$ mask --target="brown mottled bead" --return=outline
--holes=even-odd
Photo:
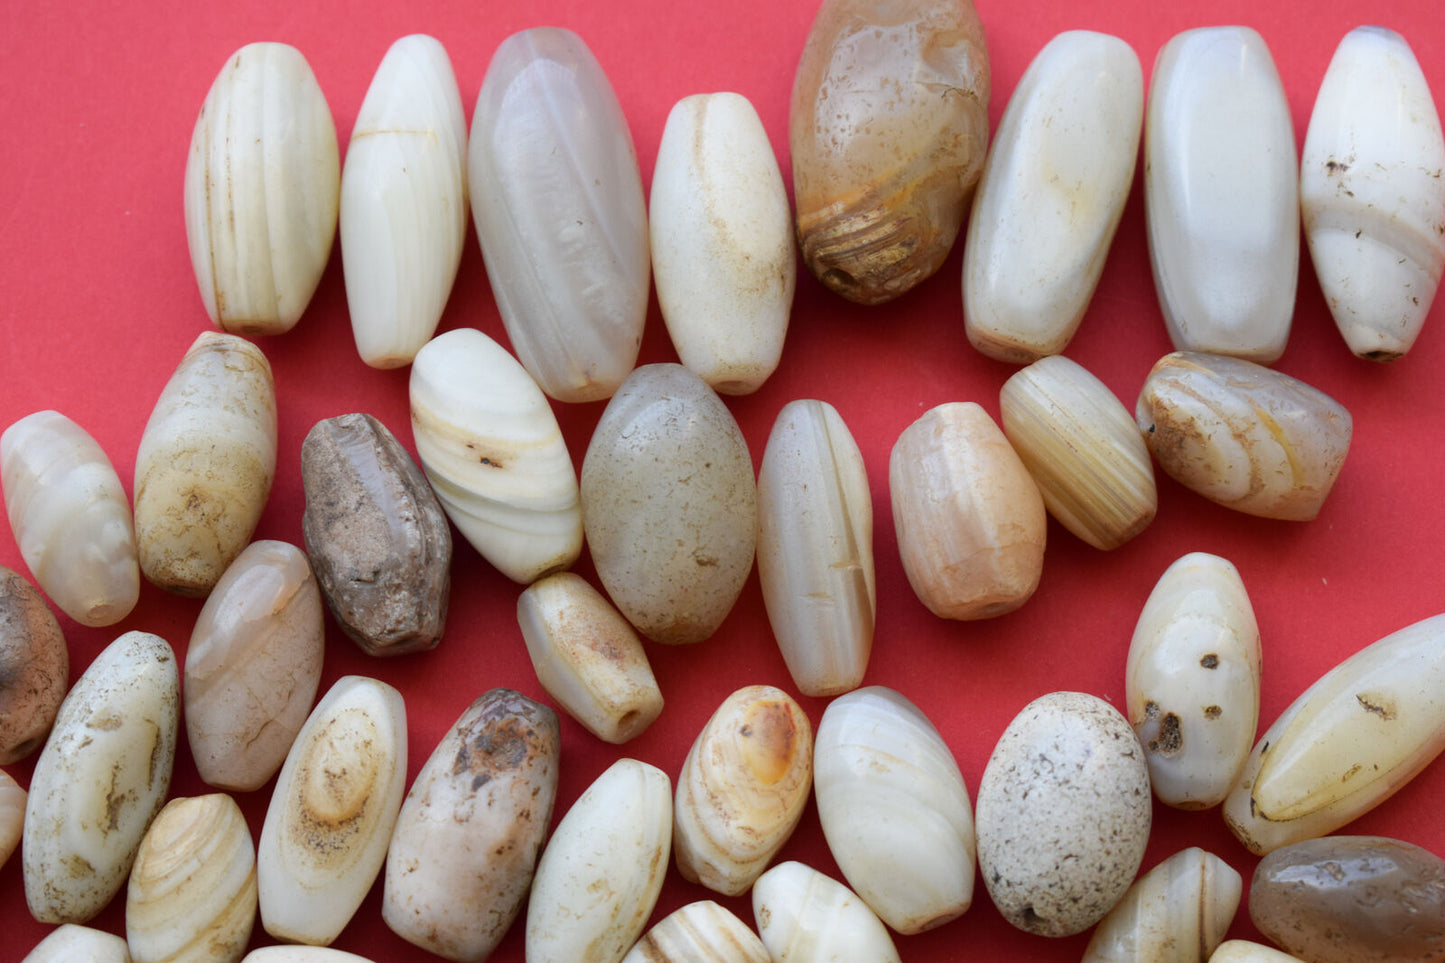
[[[549,826],[559,778],[560,729],[554,711],[511,689],[496,688],[481,695],[445,734],[418,776],[401,809],[388,851],[382,914],[389,928],[411,943],[448,959],[467,962],[485,959],[507,932],[529,891],[540,850]]]
[[[0,764],[8,765],[29,756],[44,743],[67,690],[68,678],[68,648],[59,624],[36,589],[21,576],[8,568],[0,567]]]
[[[815,18],[795,78],[790,111],[790,135],[798,237],[806,264],[825,285],[848,299],[872,305],[897,297],[933,274],[947,257],[965,215],[967,199],[982,170],[987,147],[990,76],[984,32],[971,0],[825,0]]]
[[[452,540],[446,516],[426,478],[386,426],[369,414],[353,413],[318,421],[307,435],[301,450],[301,471],[306,500],[302,523],[306,548],[326,603],[343,631],[369,655],[395,655],[435,648],[443,634],[449,598]]]
[[[1445,860],[1418,846],[1389,838],[1365,836],[1332,836],[1308,840],[1275,850],[1259,862],[1252,883],[1249,902],[1250,918],[1265,936],[1292,954],[1312,963],[1348,963],[1434,961],[1445,959]]]

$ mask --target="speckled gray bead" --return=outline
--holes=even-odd
[[[977,793],[976,824],[979,863],[987,890],[1002,915],[1017,927],[1039,935],[1062,937],[1083,931],[1103,917],[1125,893],[1139,869],[1152,824],[1150,786],[1144,753],[1126,719],[1107,702],[1084,693],[1054,692],[1034,700],[1019,713],[1001,736],[987,765]]]

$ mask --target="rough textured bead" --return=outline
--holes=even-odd
[[[253,791],[264,785],[281,766],[314,701],[321,676],[325,644],[321,597],[304,553],[286,542],[263,540],[250,544],[224,574],[199,614],[185,657],[185,717],[188,739],[199,776],[209,784],[226,790]]]
[[[518,622],[539,682],[565,711],[601,740],[615,744],[625,743],[643,732],[660,714],[665,703],[644,649],[632,627],[601,594],[580,576],[565,571],[540,579],[522,592],[518,600]]]
[[[1133,179],[1143,113],[1143,78],[1137,55],[1125,40],[1089,31],[1070,31],[1057,35],[1038,53],[1009,99],[973,202],[964,249],[963,284],[965,330],[971,343],[984,354],[1003,361],[1026,363],[1064,350],[1080,324],[1098,282]]]
[[[1330,833],[1389,798],[1445,749],[1445,614],[1416,622],[1360,650],[1324,674],[1289,706],[1259,740],[1224,804],[1224,817],[1234,834],[1252,851],[1261,855],[1288,844]]]
[[[797,278],[788,196],[766,132],[750,101],[736,93],[695,94],[676,103],[668,116],[653,172],[649,211],[652,266],[661,312],[681,361],[721,394],[745,394],[757,390],[779,365]]]
[[[131,873],[127,893],[125,918],[127,939],[134,963],[236,963],[244,954],[252,932],[257,904],[255,851],[250,832],[240,808],[229,795],[213,795],[173,799],[158,814],[144,837]]]
[[[576,801],[553,832],[537,868],[528,905],[526,927],[526,959],[531,963],[618,963],[641,934],[655,906],[666,874],[672,831],[672,802],[669,779],[661,769],[624,757],[603,772]]]
[[[470,136],[468,163],[473,216],[493,293],[516,356],[549,397],[569,403],[609,398],[636,363],[651,289],[647,214],[640,173],[627,122],[604,71],[580,37],[562,28],[541,27],[514,34],[497,47],[477,98]]]
[[[31,950],[20,963],[75,963],[82,960],[86,963],[132,963],[126,941],[120,937],[97,929],[74,924],[66,924],[57,928]]]
[[[1231,926],[1241,897],[1242,881],[1240,874],[1215,855],[1198,848],[1188,848],[1169,857],[1137,880],[1095,929],[1081,961],[1087,963],[1205,963]]]
[[[292,747],[275,785],[258,844],[257,869],[261,920],[267,933],[280,940],[322,946],[334,941],[354,915],[381,870],[402,801],[406,778],[407,734],[405,705],[399,691],[382,682],[357,675],[340,678],[312,711]]]
[[[1204,809],[1221,803],[1233,784],[1253,745],[1258,719],[1261,679],[1260,635],[1252,606],[1237,569],[1228,560],[1204,553],[1192,553],[1179,558],[1163,574],[1143,607],[1130,645],[1125,676],[1127,714],[1145,750],[1153,791],[1163,803],[1185,809]]]
[[[781,863],[759,878],[752,891],[753,912],[763,942],[775,963],[827,963],[838,960],[855,960],[873,963],[899,963],[899,955],[884,925],[866,904],[847,887],[798,861]]]
[[[1193,29],[1174,36],[1158,53],[1150,86],[1145,139],[1145,207],[1156,290],[1172,343],[1177,349],[1220,353],[1268,364],[1283,354],[1293,315],[1299,258],[1298,180],[1292,118],[1285,93],[1267,46],[1257,31],[1240,25]]]
[[[443,636],[449,599],[452,538],[446,516],[426,478],[386,426],[368,414],[348,414],[319,421],[309,432],[301,448],[301,474],[306,501],[302,524],[308,554],[326,603],[342,630],[370,655],[393,655],[433,649]]]
[[[814,751],[815,794],[819,817],[830,851],[849,884],[881,919],[899,933],[911,935],[935,928],[963,914],[970,907],[974,893],[975,837],[972,810],[963,777],[945,740],[920,709],[894,690],[876,686],[843,695],[829,704],[819,725]]]
[[[678,777],[673,826],[673,851],[682,877],[730,897],[745,893],[792,834],[800,820],[812,786],[813,731],[805,713],[791,697],[776,687],[757,685],[735,690],[716,710],[691,747]]]
[[[721,399],[696,375],[680,365],[646,365],[630,375],[603,412],[592,435],[580,475],[586,536],[599,577],[617,608],[648,638],[663,643],[697,643],[713,634],[734,605],[753,564],[757,524],[756,491],[751,458],[742,432]]]
[[[1342,469],[1352,438],[1352,415],[1334,399],[1301,381],[1248,361],[1192,352],[1176,352],[1159,359],[1144,382],[1136,407],[1136,421],[1152,453],[1166,473],[1203,497],[1247,514],[1286,520],[1309,520],[1316,517]]]
[[[861,685],[868,664],[876,617],[876,584],[874,563],[872,506],[866,467],[860,449],[836,409],[823,401],[801,400],[785,404],[774,423],[759,470],[757,486],[758,522],[757,567],[768,619],[794,683],[805,696],[831,696]]]
[[[417,777],[402,806],[388,849],[382,915],[389,928],[409,942],[453,961],[480,961],[491,953],[518,915],[532,883],[534,868],[550,823],[558,783],[560,740],[556,713],[512,690],[498,688],[482,694],[443,737]]]
[[[1078,364],[1062,356],[1046,356],[1007,379],[1000,393],[1000,412],[1004,432],[1038,486],[1047,510],[1068,530],[1091,545],[1102,550],[1117,548],[1143,531],[1153,521],[1157,508],[1157,495],[1148,449],[1124,406],[1100,380]]]
[[[277,434],[275,391],[269,362],[255,344],[233,335],[205,331],[192,344],[164,389],[146,425],[137,453],[134,487],[135,523],[141,571],[154,585],[184,595],[205,596],[250,539],[264,509],[275,473]]]
[[[1144,854],[1151,822],[1151,799],[1147,767],[1137,739],[1123,716],[1105,701],[1084,693],[1054,692],[1034,700],[1011,721],[994,748],[979,785],[975,814],[980,870],[993,902],[1008,922],[1031,933],[1055,937],[1068,936],[1091,927],[1115,905],[1133,881]]]
[[[471,545],[508,578],[526,584],[545,574],[569,567],[580,554],[583,530],[576,471],[551,406],[531,375],[500,345],[476,329],[464,328],[446,332],[429,342],[414,358],[409,385],[412,426],[418,457],[446,513]]]
[[[159,637],[142,631],[124,634],[104,649],[79,678],[59,710],[53,731],[31,777],[22,842],[26,901],[38,922],[85,922],[99,913],[124,886],[146,829],[163,804],[171,781],[179,722],[179,675],[170,645]]]
[[[1445,267],[1445,140],[1428,84],[1406,40],[1384,27],[1362,26],[1347,34],[1336,50],[1319,89],[1303,147],[1300,172],[1300,204],[1306,240],[1328,306],[1351,352],[1377,362],[1396,359],[1410,350],[1427,317]]]
[[[29,756],[43,745],[68,689],[69,651],[60,626],[40,595],[23,577],[0,565],[0,764],[8,765]]]
[[[903,431],[893,447],[889,464],[889,484],[895,528],[904,569],[916,596],[934,614],[944,618],[973,619],[994,617],[1017,609],[1032,596],[1041,579],[1047,526],[1044,503],[1038,486],[1003,433],[979,404],[966,402],[936,406]]]
[[[685,905],[658,922],[640,939],[623,959],[622,963],[773,963],[770,955],[758,936],[734,914],[713,901],[705,900]]]
[[[437,39],[419,33],[397,40],[385,54],[356,117],[341,176],[339,224],[347,303],[356,345],[362,360],[373,367],[390,368],[407,364],[435,332],[456,277],[465,238],[468,217],[466,171],[467,131],[459,90],[446,50]]]
[[[186,166],[184,191],[186,230],[191,259],[205,307],[213,322],[224,330],[250,335],[283,333],[296,324],[311,299],[327,264],[336,232],[340,187],[339,154],[334,124],[327,102],[303,54],[282,43],[254,43],[237,50],[228,60],[209,91],[196,122]]]
[[[966,202],[983,166],[988,141],[989,65],[982,26],[971,0],[911,0],[883,5],[867,0],[826,0],[816,15],[795,77],[789,119],[797,229],[805,263],[827,287],[852,300],[871,304],[897,297],[933,274],[947,257],[966,213]]]
[[[1418,846],[1389,838],[1361,836],[1330,836],[1298,843],[1273,851],[1258,863],[1251,886],[1249,908],[1252,921],[1268,938],[1291,953],[1314,963],[1423,963],[1445,959],[1445,860]]]
[[[114,624],[129,615],[139,598],[140,576],[130,502],[106,453],[83,428],[57,411],[40,411],[14,422],[0,437],[0,472],[10,524],[23,558],[41,587],[67,615],[84,625],[96,627]]]

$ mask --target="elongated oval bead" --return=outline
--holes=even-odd
[[[264,540],[251,543],[228,569],[203,606],[187,648],[184,673],[185,718],[188,739],[199,776],[208,784],[227,790],[252,791],[264,785],[282,765],[294,739],[311,710],[319,686],[325,645],[321,597],[304,553],[284,541]]]
[[[752,891],[753,912],[763,942],[775,963],[824,963],[835,960],[866,960],[872,963],[899,963],[899,955],[884,925],[859,897],[842,884],[800,862],[789,861],[772,868],[759,878]]]
[[[757,529],[756,487],[747,443],[726,405],[698,376],[679,364],[646,365],[630,375],[605,409],[593,433],[582,468],[581,487],[587,539],[599,577],[615,605],[641,633],[654,641],[672,644],[702,641],[715,631],[732,608],[752,567]]]
[[[724,700],[693,743],[678,778],[673,825],[673,850],[681,876],[729,897],[745,893],[792,834],[800,820],[812,786],[813,745],[811,724],[800,706],[783,691],[772,686],[754,685],[737,690]]]
[[[884,922],[901,934],[910,935],[933,929],[963,914],[971,905],[974,887],[975,839],[972,809],[965,783],[949,747],[923,712],[899,693],[874,685],[831,701],[819,725],[814,751],[815,792],[820,821],[830,850],[848,883]]]
[[[1317,517],[1343,466],[1352,438],[1352,418],[1347,409],[1325,393],[1291,377],[1247,361],[1193,352],[1176,352],[1159,359],[1144,382],[1136,407],[1136,421],[1151,452],[1168,475],[1202,496],[1237,511],[1269,518],[1306,521]]]
[[[788,197],[767,134],[752,104],[739,93],[717,93],[688,96],[672,107],[663,133],[652,178],[649,214],[652,267],[663,319],[681,361],[721,394],[746,394],[757,390],[779,365],[797,277]]]
[[[191,345],[161,394],[146,425],[137,453],[134,488],[134,516],[140,567],[147,579],[161,588],[183,595],[205,596],[250,539],[264,509],[275,473],[277,434],[275,391],[269,362],[255,344],[233,335],[205,331]]]
[[[282,334],[296,324],[312,297],[328,261],[336,231],[340,189],[339,154],[333,117],[309,64],[296,48],[280,43],[252,43],[233,53],[215,80],[197,118],[185,171],[184,206],[190,256],[205,307],[213,322],[223,330],[249,335]]]
[[[800,400],[785,404],[775,421],[765,449],[757,481],[758,528],[757,545],[758,574],[768,618],[793,681],[805,696],[831,696],[858,687],[868,666],[876,618],[876,583],[873,550],[872,504],[866,467],[856,441],[835,408],[824,401]]]
[[[0,867],[4,866],[21,841],[27,796],[26,791],[8,774],[0,770]]]
[[[1316,963],[1397,963],[1445,959],[1445,860],[1418,846],[1390,838],[1362,836],[1329,836],[1300,842],[1274,851],[1258,863],[1250,890],[1249,911],[1252,921],[1269,939],[1290,952]]]
[[[446,515],[424,475],[388,428],[370,415],[353,413],[319,421],[308,433],[301,448],[301,473],[306,501],[302,522],[307,552],[326,603],[342,630],[369,655],[395,655],[436,648],[444,630],[449,600],[452,539]]]
[[[672,834],[672,802],[670,781],[661,769],[624,757],[607,769],[583,792],[557,826],[544,851],[533,881],[526,920],[526,957],[529,963],[575,963],[582,960],[610,963],[619,962],[642,933],[656,903],[666,871]]]
[[[253,930],[257,901],[255,851],[248,825],[237,803],[228,795],[216,794],[171,800],[154,819],[143,840],[130,875],[125,914],[127,940],[134,963],[169,963],[240,960]]]
[[[407,734],[405,706],[400,692],[385,683],[359,675],[340,678],[314,708],[292,746],[273,791],[258,845],[257,870],[261,919],[267,933],[279,940],[325,946],[336,939],[361,904],[381,870],[402,801],[406,778]]]
[[[171,646],[162,638],[145,632],[129,632],[116,639],[97,656],[68,693],[30,781],[22,843],[26,899],[33,917],[44,923],[84,922],[97,915],[123,887],[147,827],[162,806],[171,781],[179,718],[179,676]]]
[[[68,689],[69,653],[66,641],[58,623],[37,590],[18,574],[0,565],[0,764],[9,765],[28,756],[43,746]]]
[[[1076,692],[1052,692],[1032,701],[1010,722],[993,750],[979,785],[975,813],[979,864],[988,893],[1003,916],[1020,930],[1057,938],[1081,932],[1099,921],[1121,898],[1134,879],[1148,840],[1152,809],[1147,766],[1136,738],[1122,714],[1098,697]]]
[[[64,924],[53,931],[30,951],[20,963],[73,963],[82,959],[88,963],[132,963],[126,941],[120,937],[104,931],[75,924]]]
[[[415,945],[453,961],[480,961],[491,953],[518,915],[532,883],[535,865],[549,826],[558,783],[560,738],[556,713],[510,689],[491,689],[472,703],[443,737],[417,777],[402,806],[388,849],[382,915],[391,930]]]
[[[358,955],[323,947],[292,945],[294,946],[272,946],[253,950],[243,958],[242,963],[373,963],[370,959]]]
[[[1012,446],[983,408],[972,402],[942,404],[925,413],[899,436],[890,455],[889,482],[895,528],[904,569],[916,596],[937,616],[956,619],[990,618],[1016,610],[1032,596],[1041,578],[1048,520],[1039,488]]]
[[[1137,56],[1127,42],[1106,34],[1077,30],[1060,33],[1039,52],[1016,87],[1001,120],[973,202],[964,250],[963,285],[965,330],[971,343],[984,354],[1002,361],[1024,363],[1062,352],[1077,331],[1099,279],[1133,181],[1143,114],[1143,77]]]
[[[1216,855],[1197,848],[1187,848],[1164,860],[1135,882],[1095,929],[1082,958],[1083,963],[1131,963],[1146,960],[1204,963],[1220,943],[1233,921],[1242,893],[1242,876]]]
[[[1298,186],[1293,125],[1287,98],[1266,43],[1255,30],[1240,25],[1192,29],[1174,36],[1158,53],[1151,82],[1146,121],[1144,195],[1153,278],[1171,340],[1177,349],[1225,354],[1268,364],[1283,354],[1292,320],[1299,261]]]
[[[685,905],[655,924],[634,946],[623,959],[622,963],[773,963],[770,955],[758,936],[734,914],[713,901],[705,900]]]
[[[522,366],[504,348],[475,328],[455,329],[433,339],[415,357],[410,378],[411,419],[418,456],[444,510],[470,544],[509,579],[526,584],[547,573],[568,568],[580,554],[583,534],[577,475],[558,423],[542,390]]]
[[[1075,535],[1096,548],[1107,550],[1120,546],[1147,528],[1157,512],[1157,495],[1148,449],[1124,406],[1101,381],[1077,363],[1060,355],[1042,358],[1008,378],[1000,392],[1000,412],[1004,432],[1038,487],[1048,512]]]
[[[1204,809],[1219,804],[1229,792],[1253,745],[1258,720],[1261,680],[1260,636],[1252,605],[1236,567],[1224,558],[1196,551],[1177,559],[1162,575],[1143,607],[1129,648],[1125,677],[1127,714],[1145,751],[1153,792],[1163,803],[1185,809]]]
[[[473,217],[497,306],[517,357],[546,393],[558,401],[581,402],[609,398],[636,364],[651,287],[647,213],[639,168],[627,122],[604,71],[582,39],[570,30],[541,26],[512,35],[496,49],[477,98],[469,142],[468,166]]]
[[[407,364],[434,333],[447,302],[459,265],[467,228],[466,121],[455,76],[445,48],[433,37],[414,33],[395,42],[383,58],[357,114],[341,175],[339,225],[348,308],[357,349],[363,361],[376,368],[391,368]]]
[[[1437,615],[1406,627],[1362,649],[1327,672],[1296,699],[1262,735],[1224,804],[1224,817],[1234,834],[1252,851],[1260,855],[1291,843],[1330,833],[1387,799],[1445,749],[1445,615]]]
[[[1343,37],[1320,86],[1304,143],[1300,171],[1300,203],[1306,241],[1330,311],[1350,350],[1359,357],[1380,361],[1394,360],[1410,350],[1429,312],[1445,266],[1445,140],[1428,84],[1408,43],[1399,34],[1380,26],[1360,26]]]
[[[983,165],[988,141],[989,65],[983,30],[971,0],[911,0],[883,5],[867,0],[826,0],[817,12],[795,76],[789,122],[797,230],[805,264],[827,287],[851,300],[873,305],[898,296],[932,275],[947,257],[965,216],[967,200]]]
[[[617,745],[642,733],[660,714],[665,703],[644,649],[632,627],[599,591],[578,575],[566,571],[539,579],[520,594],[518,601],[518,622],[539,682],[565,711],[601,740]]]
[[[1301,963],[1298,958],[1262,944],[1241,940],[1230,940],[1221,944],[1209,958],[1209,963]]]
[[[40,411],[14,422],[0,437],[0,472],[10,524],[21,553],[38,583],[62,611],[83,625],[98,627],[114,624],[129,615],[139,598],[140,578],[132,513],[120,479],[103,449],[82,427],[57,411]]]

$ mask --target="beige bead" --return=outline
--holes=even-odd
[[[0,770],[0,867],[4,866],[21,841],[27,797],[26,791],[9,775]]]
[[[38,591],[18,574],[0,565],[0,764],[8,765],[27,757],[43,746],[67,692],[69,681],[69,650],[60,626]]]
[[[770,955],[758,936],[734,914],[713,901],[704,900],[685,905],[655,924],[634,946],[621,963],[773,963]]]
[[[20,963],[132,963],[125,940],[113,934],[77,924],[66,924],[57,928],[31,950]]]
[[[968,402],[943,404],[927,412],[900,435],[890,457],[889,478],[895,528],[905,571],[916,595],[936,616],[957,619],[978,619],[1002,615],[1023,605],[1037,588],[1042,572],[1048,518],[1036,483],[999,428],[979,405]]]
[[[1194,847],[1173,854],[1137,880],[1095,928],[1081,963],[1134,963],[1145,960],[1166,963],[1202,963],[1217,947],[1233,921],[1242,893],[1242,876],[1216,855]]]
[[[1008,379],[1001,390],[1000,405],[1004,432],[1038,485],[1048,511],[1072,533],[1096,548],[1107,550],[1119,547],[1147,528],[1157,511],[1157,495],[1148,451],[1131,416],[1118,399],[1095,375],[1063,356],[1049,356],[1031,364]]]

